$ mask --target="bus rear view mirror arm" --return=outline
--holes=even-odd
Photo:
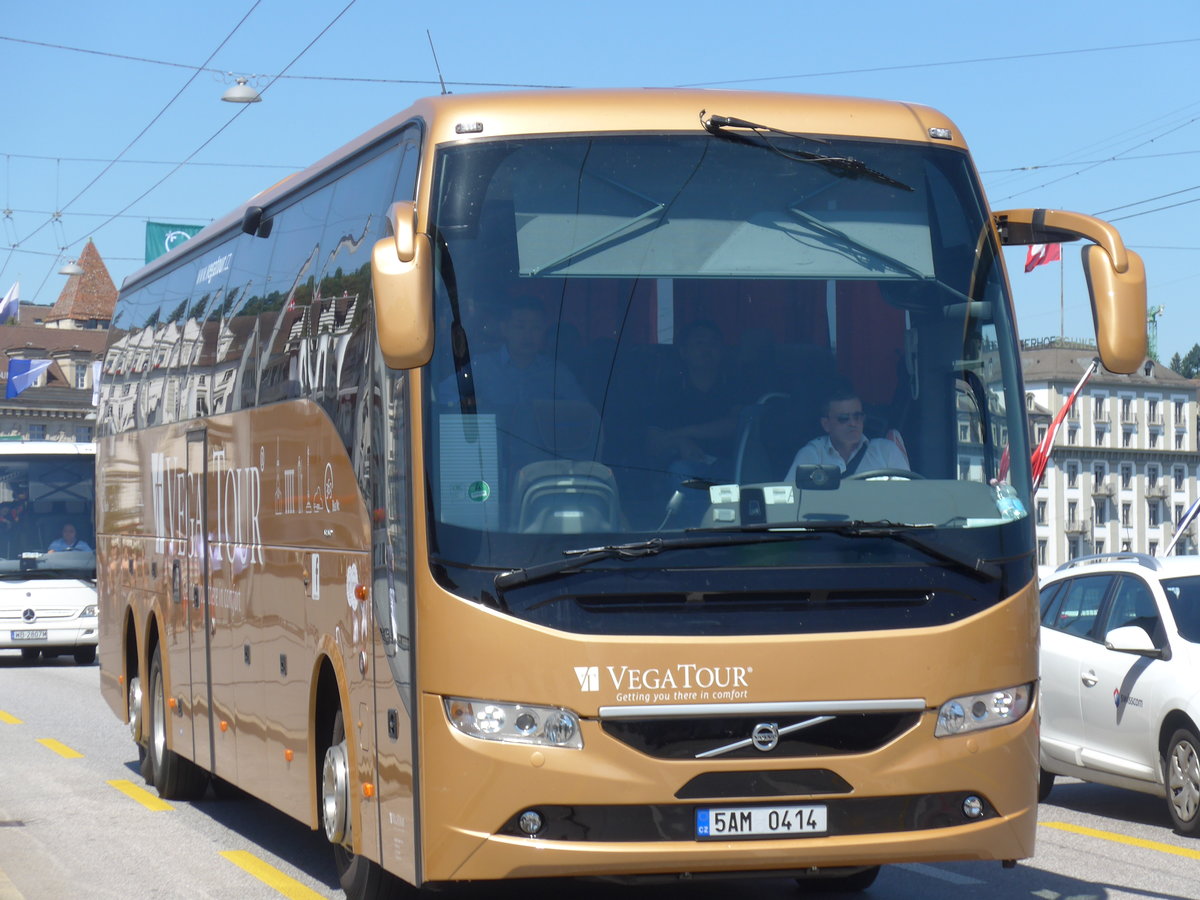
[[[392,233],[375,244],[372,255],[372,274],[377,332],[381,351],[388,366],[397,369],[415,368],[425,364],[431,357],[433,346],[432,284],[432,252],[428,236],[417,231],[415,221],[415,203],[398,201],[389,210],[388,217]]]
[[[1083,248],[1082,257],[1092,308],[1100,357],[1106,368],[1115,373],[1128,374],[1137,369],[1145,359],[1147,350],[1146,323],[1147,308],[1145,270],[1140,255],[1126,248],[1117,229],[1107,222],[1083,214],[1045,209],[1022,209],[995,212],[994,218],[1002,244],[1007,246],[1067,242],[1085,238],[1094,243]]]

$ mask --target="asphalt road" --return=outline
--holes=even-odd
[[[110,898],[341,898],[324,838],[260,802],[239,794],[215,796],[198,803],[162,803],[139,777],[136,752],[125,726],[117,721],[99,695],[97,667],[77,667],[69,657],[26,665],[15,652],[0,651],[0,900],[58,900],[65,897]],[[863,897],[926,900],[949,898],[1039,898],[1045,900],[1200,898],[1200,841],[1173,834],[1162,799],[1063,779],[1041,809],[1037,856],[1008,871],[995,862],[887,866]],[[644,886],[534,882],[468,886],[438,895],[457,898],[520,898],[524,900],[596,900],[618,896],[632,900],[713,900],[740,897],[768,900],[822,895],[779,878]]]

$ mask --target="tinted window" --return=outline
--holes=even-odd
[[[1054,620],[1048,624],[1057,630],[1079,636],[1089,637],[1105,596],[1114,576],[1108,575],[1093,575],[1075,578],[1065,582],[1062,600],[1058,607]]]
[[[1040,595],[1040,605],[1043,624],[1052,625],[1052,620],[1050,617],[1051,611],[1054,606],[1054,602],[1063,584],[1060,582],[1048,586],[1042,589]]]
[[[1107,618],[1107,622],[1103,629],[1105,633],[1119,627],[1130,626],[1142,627],[1150,637],[1154,637],[1158,629],[1159,615],[1151,588],[1140,578],[1129,575],[1120,577]]]
[[[1169,579],[1161,582],[1180,636],[1192,643],[1200,643],[1200,575],[1190,577]]]

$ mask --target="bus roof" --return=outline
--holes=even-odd
[[[908,103],[848,97],[764,92],[645,88],[641,89],[517,91],[435,96],[421,99],[303,170],[279,181],[203,229],[196,237],[127,277],[123,289],[187,255],[201,252],[210,239],[240,225],[248,207],[264,207],[318,178],[329,169],[416,119],[422,122],[427,145],[511,136],[601,133],[701,131],[701,112],[734,117],[806,135],[873,138],[966,147],[952,120],[932,108]]]

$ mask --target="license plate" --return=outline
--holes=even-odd
[[[788,805],[784,806],[722,808],[701,808],[696,810],[696,839],[722,839],[734,837],[781,837],[827,832],[827,808],[823,805]]]
[[[14,641],[19,641],[26,640],[30,641],[37,640],[45,640],[47,637],[47,630],[23,630],[21,631],[13,631],[10,638]]]

